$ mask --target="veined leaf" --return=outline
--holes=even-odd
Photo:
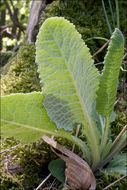
[[[90,54],[88,49],[81,38],[80,34],[76,31],[74,26],[63,18],[54,17],[46,20],[42,26],[38,35],[36,45],[36,62],[38,63],[39,69],[38,69],[43,87],[44,99],[44,105],[51,120],[55,122],[58,129],[63,128],[66,130],[72,130],[75,123],[82,123],[84,127],[84,132],[88,140],[90,146],[92,150],[92,156],[95,163],[93,167],[96,165],[99,160],[99,140],[96,126],[92,118],[92,108],[94,103],[99,82],[98,75],[99,75],[97,70],[93,64],[93,61]]]
[[[24,143],[29,143],[34,141],[43,136],[41,135],[47,134],[62,137],[67,139],[79,146],[84,154],[84,159],[85,157],[89,164],[89,161],[85,155],[89,156],[90,157],[88,153],[87,146],[84,142],[78,140],[62,129],[58,131],[54,123],[50,121],[49,117],[47,115],[46,111],[43,107],[43,100],[44,98],[41,92],[34,92],[32,93],[24,94],[22,93],[18,94],[14,94],[1,97],[1,130],[2,138],[5,137],[12,137],[12,136],[17,139]]]
[[[110,161],[108,165],[107,165],[105,169],[101,170],[107,173],[109,174],[107,175],[111,175],[115,176],[113,175],[118,174],[126,175],[127,169],[127,153],[121,153],[123,154],[119,154],[114,157],[113,160]]]
[[[2,127],[1,129],[2,137],[10,137],[12,136],[20,140],[25,143],[33,142],[42,136],[42,134],[55,134],[55,130],[57,132],[55,125],[52,121],[51,123],[42,104],[43,100],[43,96],[41,93],[37,92],[32,92],[34,93],[22,94],[15,94],[1,97],[1,121]]]
[[[111,38],[111,40],[109,44],[107,55],[105,56],[104,63],[104,69],[101,78],[100,85],[99,89],[97,93],[97,98],[96,102],[97,102],[96,106],[97,110],[102,116],[107,117],[110,119],[112,112],[115,99],[116,95],[117,86],[120,67],[122,61],[124,49],[124,38],[122,34],[119,29],[115,29],[115,30]]]

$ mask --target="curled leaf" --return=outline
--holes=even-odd
[[[58,156],[66,162],[66,167],[65,171],[66,181],[69,186],[74,190],[83,189],[81,190],[86,190],[90,187],[91,190],[95,190],[96,188],[96,180],[92,171],[87,163],[81,158],[77,155],[71,151],[62,146],[55,141],[54,142],[53,138],[49,138],[48,136],[42,136],[43,140],[49,144],[54,148],[58,150],[64,154],[65,155],[62,155],[58,153],[53,150]]]

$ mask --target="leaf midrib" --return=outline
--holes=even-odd
[[[83,102],[82,103],[82,99],[77,89],[77,85],[75,83],[75,79],[74,81],[73,75],[71,71],[66,63],[68,63],[68,61],[66,61],[66,59],[61,48],[59,46],[59,44],[58,44],[56,39],[54,35],[50,30],[48,27],[49,32],[50,32],[54,39],[54,41],[56,44],[61,53],[62,56],[64,60],[65,66],[66,64],[67,69],[69,72],[73,82],[74,87],[76,90],[76,94],[78,98],[81,108],[82,111],[86,122],[88,125],[88,126],[86,125],[87,128],[90,133],[92,141],[93,147],[95,147],[93,155],[94,159],[97,159],[99,155],[98,144],[96,140],[96,138],[94,134],[94,130],[92,130],[93,126],[92,125],[89,116],[88,118],[88,114],[84,109],[85,106]],[[83,106],[84,105],[84,108]]]
[[[32,126],[23,124],[21,123],[16,122],[7,120],[1,119],[1,121],[6,123],[9,124],[15,125],[25,128],[35,131],[33,130],[37,131],[42,132],[45,134],[45,133],[48,134],[56,135],[56,133],[52,131],[50,131],[47,129],[48,130],[36,128]]]
[[[112,93],[111,92],[111,88],[109,89],[110,88],[105,88],[110,90],[106,91],[107,93],[107,98],[108,104],[107,102],[108,107],[109,108],[105,110],[112,110],[110,109],[111,105],[112,104],[109,104],[111,98],[110,98]],[[108,76],[107,75],[108,80],[110,83],[109,85],[109,83],[105,85],[108,87],[111,86],[110,84],[114,84],[114,78],[109,77],[111,76],[110,72]],[[115,72],[115,73],[119,71],[115,71],[117,70],[114,66],[115,65],[115,61],[113,59],[112,70],[113,74]],[[105,69],[107,70],[107,68],[106,65],[107,67],[106,62],[108,60],[104,60]],[[113,53],[117,53],[117,50],[113,50]],[[110,111],[108,112],[107,113],[108,117],[112,117],[109,115],[108,115]],[[118,82],[118,77],[115,78],[115,83],[117,79]],[[117,90],[117,86],[116,84],[116,88]]]
[[[65,63],[69,63],[68,62],[66,59],[62,50],[57,42],[56,38],[55,37],[51,31],[49,30],[52,35],[53,35],[54,39],[54,41],[55,41],[58,48],[59,49],[60,49],[61,54],[64,60],[65,66],[66,64],[67,70],[68,72],[69,70],[69,73],[72,79],[74,87],[75,90],[76,88],[76,94],[78,98],[80,104],[83,114],[86,119],[87,123],[89,124],[88,114],[86,113],[82,105],[83,105],[82,99],[77,89],[77,85],[75,83],[75,79],[74,81],[73,75],[69,67],[68,68],[68,64]],[[87,119],[86,117],[87,115]]]

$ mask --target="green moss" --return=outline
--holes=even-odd
[[[19,141],[17,141],[13,138],[8,138],[1,142],[1,149],[4,150],[9,149],[9,151],[5,151],[1,156],[0,172],[1,180],[1,184],[2,190],[6,190],[10,189],[11,190],[13,189],[18,190],[23,189],[22,187],[27,190],[33,189],[38,186],[48,173],[47,164],[51,159],[51,155],[53,158],[53,154],[49,146],[41,140],[38,141],[34,143],[27,145],[21,145]],[[8,163],[7,168],[5,167],[6,163],[6,158]],[[19,145],[13,149],[10,148],[16,145]],[[10,173],[11,175],[8,174]]]
[[[0,52],[0,67],[5,65],[13,54],[13,52],[9,51],[7,52]]]
[[[112,137],[113,139],[120,133],[123,128],[127,123],[127,110],[126,110],[122,112],[117,111],[116,116],[116,118],[114,122],[112,122],[111,127],[111,133],[113,134]]]
[[[107,24],[105,19],[104,12],[101,1],[92,1],[94,0],[89,1],[83,0],[79,0],[78,2],[75,0],[57,0],[52,3],[46,6],[44,12],[41,17],[40,22],[40,26],[44,21],[44,20],[50,17],[57,16],[61,16],[67,19],[71,22],[76,26],[76,28],[82,36],[83,40],[86,41],[87,44],[90,49],[92,54],[94,54],[105,42],[104,40],[92,39],[90,38],[97,37],[101,37],[109,39],[110,35]],[[127,2],[122,1],[120,3],[120,25],[122,30],[125,34],[126,36],[126,24],[125,22],[127,21],[124,16],[125,15],[127,14],[126,11]],[[105,1],[105,4],[110,24],[111,24],[112,28],[113,28],[111,13],[110,14],[109,6],[107,1]],[[102,62],[105,54],[105,49],[103,52],[97,55],[94,59],[98,62]],[[112,4],[114,13],[115,15],[115,0]]]
[[[102,190],[110,184],[119,179],[120,177],[111,176],[107,175],[102,175],[101,177],[97,179],[97,185],[96,189],[98,190]],[[126,181],[127,183],[126,178],[124,178],[124,179],[118,182],[114,185],[107,189],[114,190],[126,190]]]
[[[13,138],[7,138],[2,140],[1,147],[1,151],[9,149],[1,154],[0,171],[1,177],[0,181],[1,181],[2,190],[6,190],[8,189],[13,190],[13,189],[17,190],[23,187],[24,187],[25,190],[32,190],[36,188],[49,173],[48,168],[48,163],[52,160],[57,158],[55,154],[51,150],[50,146],[41,139],[33,143],[29,144],[23,145],[18,141]],[[72,143],[67,142],[67,140],[63,140],[62,138],[56,138],[56,139],[60,144],[64,145],[68,148],[72,147]],[[5,167],[6,163],[6,157],[8,160],[8,169],[9,173],[13,176],[8,175],[7,171]],[[49,180],[49,182],[44,184],[46,188],[50,182]],[[19,145],[18,146],[12,149],[10,148],[15,146],[17,145]],[[52,182],[55,179],[53,178]]]
[[[8,64],[10,68],[7,74],[2,76],[1,81],[1,94],[3,95],[20,92],[25,93],[35,91],[40,91],[41,89],[37,72],[37,66],[35,62],[35,51],[34,44],[32,43],[28,44],[26,44],[20,47],[20,48],[16,55]]]

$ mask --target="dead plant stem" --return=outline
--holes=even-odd
[[[10,151],[10,150],[15,148],[19,146],[21,144],[17,144],[19,145],[16,145],[10,148],[11,149],[6,149],[0,152],[0,154],[4,153],[5,152]]]
[[[49,179],[52,174],[50,173],[40,184],[36,189],[37,190],[39,190],[42,185]]]
[[[108,40],[98,51],[94,53],[92,57],[94,57],[98,54],[103,51],[103,50],[108,44],[110,40]]]
[[[113,142],[111,146],[111,150],[113,147],[120,138],[122,135],[127,129],[127,125],[125,125],[121,132],[119,134]]]

